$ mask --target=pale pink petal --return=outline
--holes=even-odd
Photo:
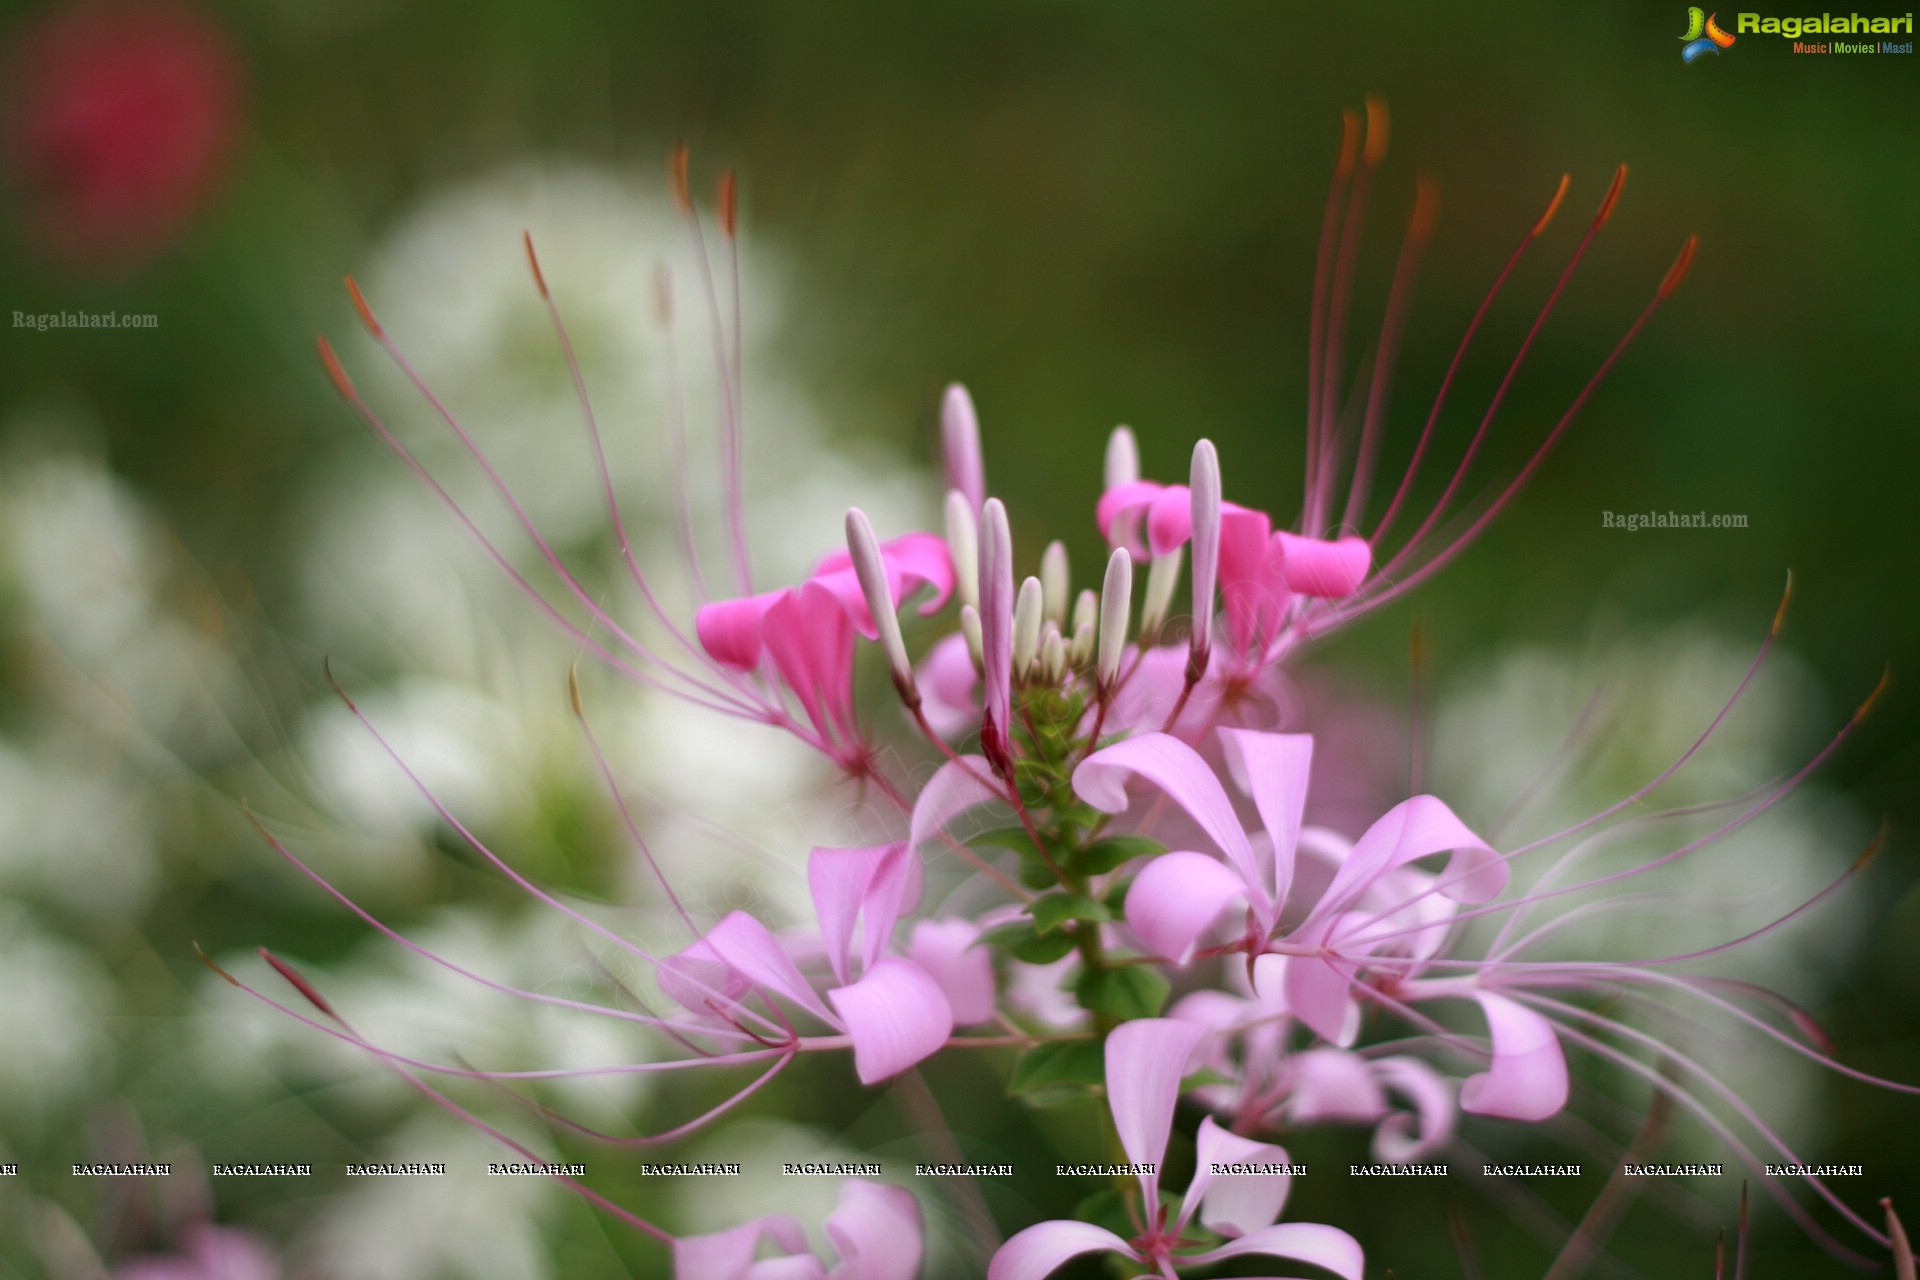
[[[993,785],[991,767],[983,757],[968,754],[942,765],[921,789],[915,800],[909,824],[909,846],[929,858],[951,850],[944,836],[962,844],[969,833],[948,832],[952,820],[969,809],[1004,799],[997,787]]]
[[[1155,1173],[1140,1178],[1147,1204],[1156,1203],[1159,1167],[1165,1152],[1182,1076],[1205,1029],[1192,1023],[1166,1018],[1127,1021],[1108,1034],[1105,1046],[1106,1086],[1115,1129],[1130,1163],[1154,1166]]]
[[[1299,1020],[1326,1040],[1343,1047],[1351,1045],[1359,1030],[1359,1007],[1351,992],[1353,964],[1348,960],[1337,964],[1321,956],[1293,954],[1286,958],[1285,991],[1288,1007]],[[1292,941],[1305,946],[1321,945],[1346,917],[1336,917],[1294,933]]]
[[[1298,594],[1326,598],[1341,598],[1351,595],[1364,581],[1372,565],[1371,547],[1363,537],[1349,536],[1330,541],[1303,537],[1282,531],[1274,535],[1282,553],[1282,570],[1288,586]]]
[[[992,1020],[996,1011],[995,975],[989,950],[975,945],[982,934],[980,926],[970,920],[957,919],[921,920],[913,925],[907,953],[909,958],[932,977],[947,998],[956,1026],[973,1026]]]
[[[826,993],[853,1043],[855,1072],[863,1084],[871,1084],[900,1073],[936,1052],[953,1032],[953,1016],[939,985],[914,963],[895,957],[886,957],[870,968],[859,981]]]
[[[1280,1216],[1291,1187],[1290,1174],[1214,1174],[1215,1164],[1289,1164],[1289,1157],[1281,1147],[1241,1137],[1221,1128],[1210,1116],[1203,1119],[1196,1137],[1196,1170],[1182,1204],[1178,1220],[1182,1225],[1190,1221],[1197,1206],[1202,1224],[1229,1238],[1240,1237],[1271,1225]]]
[[[908,852],[903,843],[852,848],[815,848],[808,857],[808,880],[825,947],[834,975],[843,984],[849,981],[849,951],[856,920],[863,925],[863,964],[871,966],[890,939],[906,884],[905,868]]]
[[[1396,1093],[1413,1102],[1414,1116],[1402,1111],[1387,1116],[1376,1129],[1372,1145],[1375,1158],[1383,1163],[1408,1163],[1421,1161],[1441,1148],[1451,1138],[1456,1119],[1456,1105],[1453,1087],[1427,1063],[1411,1057],[1391,1057],[1376,1060],[1372,1065],[1377,1077]]]
[[[1179,965],[1187,964],[1199,941],[1233,901],[1246,899],[1246,887],[1238,875],[1211,856],[1181,850],[1154,858],[1140,871],[1129,890],[1124,908],[1128,923],[1154,953]]]
[[[1160,787],[1193,818],[1216,843],[1246,885],[1257,909],[1264,910],[1269,902],[1260,884],[1252,849],[1227,796],[1213,772],[1193,748],[1166,733],[1146,733],[1094,752],[1077,767],[1072,778],[1075,792],[1082,800],[1105,813],[1122,813],[1128,806],[1126,784],[1135,775]]]
[[[789,594],[785,589],[748,597],[718,601],[701,606],[696,613],[695,630],[701,645],[716,662],[735,670],[748,671],[757,666],[762,656],[764,622],[767,612]]]
[[[1314,741],[1310,734],[1283,734],[1224,728],[1219,731],[1230,775],[1239,787],[1253,799],[1273,848],[1275,869],[1272,901],[1283,904],[1290,886],[1304,808],[1308,794]]]
[[[763,923],[745,912],[733,911],[710,930],[703,940],[714,955],[754,985],[784,997],[829,1023],[836,1021],[786,952]]]
[[[822,1262],[810,1254],[795,1254],[784,1257],[766,1259],[753,1263],[744,1274],[743,1280],[828,1280],[828,1271]]]
[[[277,1259],[264,1243],[245,1232],[201,1224],[188,1229],[183,1242],[185,1256],[148,1256],[126,1260],[113,1270],[113,1280],[276,1280],[282,1274]]]
[[[916,672],[916,682],[923,696],[922,709],[930,725],[942,738],[951,740],[963,737],[977,725],[980,712],[978,697],[980,679],[969,654],[964,633],[954,632],[938,641],[929,649]]]
[[[1569,1080],[1564,1054],[1550,1023],[1541,1015],[1504,996],[1483,990],[1472,993],[1487,1017],[1492,1043],[1493,1058],[1490,1071],[1467,1078],[1461,1085],[1460,1106],[1469,1113],[1527,1121],[1541,1121],[1558,1113],[1568,1100]]]
[[[1454,852],[1441,876],[1439,892],[1457,901],[1482,902],[1495,898],[1506,885],[1507,866],[1494,850],[1466,827],[1443,802],[1428,794],[1403,801],[1375,822],[1356,843],[1315,908],[1314,916],[1345,908],[1379,877],[1420,858],[1446,851]]]
[[[998,760],[1003,751],[1010,757],[1011,679],[1015,591],[1011,534],[1004,505],[997,499],[989,499],[983,507],[979,533],[979,571],[985,713],[983,729],[995,735],[985,749],[990,758]]]
[[[1315,1223],[1286,1223],[1264,1227],[1209,1251],[1176,1259],[1178,1263],[1207,1264],[1232,1257],[1258,1254],[1307,1262],[1325,1268],[1345,1280],[1363,1280],[1364,1255],[1360,1245],[1346,1232],[1334,1227]]]
[[[1388,1109],[1387,1097],[1370,1070],[1370,1063],[1359,1055],[1335,1048],[1320,1048],[1303,1051],[1289,1059],[1290,1083],[1287,1118],[1297,1124],[1375,1121],[1385,1115]]]
[[[1043,1280],[1072,1258],[1096,1251],[1111,1251],[1136,1260],[1138,1256],[1123,1238],[1101,1227],[1076,1221],[1054,1220],[1039,1223],[1023,1230],[1005,1242],[996,1252],[989,1265],[987,1280]]]
[[[658,982],[664,993],[684,1008],[698,1012],[718,1012],[732,1005],[751,988],[751,983],[717,954],[705,939],[701,939],[679,952],[660,960],[657,966]]]
[[[796,1220],[786,1215],[769,1215],[721,1232],[677,1238],[673,1250],[675,1280],[746,1280],[763,1236],[771,1237],[790,1253],[805,1250],[804,1232]]]
[[[840,1254],[841,1262],[831,1272],[832,1280],[917,1280],[924,1248],[921,1212],[915,1196],[901,1188],[862,1179],[849,1179],[843,1182],[838,1207],[825,1219],[824,1230]]]

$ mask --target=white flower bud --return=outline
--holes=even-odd
[[[1101,595],[1096,673],[1097,688],[1103,692],[1110,690],[1117,679],[1122,656],[1126,645],[1131,606],[1132,576],[1131,556],[1124,548],[1116,548],[1109,558]]]
[[[1040,573],[1043,595],[1043,617],[1058,627],[1065,626],[1070,588],[1070,578],[1068,554],[1064,544],[1057,540],[1049,543],[1042,555]]]
[[[1015,681],[1023,678],[1029,670],[1038,652],[1042,619],[1043,588],[1036,577],[1027,577],[1020,587],[1013,614],[1013,645],[1012,668]]]
[[[1123,484],[1136,483],[1140,478],[1140,465],[1137,444],[1129,427],[1122,425],[1115,428],[1111,434],[1106,448],[1104,470],[1105,488],[1111,489]]]
[[[1155,639],[1167,620],[1168,612],[1177,587],[1184,556],[1184,548],[1178,547],[1164,555],[1152,558],[1143,600],[1140,634],[1150,642]]]
[[[978,528],[974,508],[965,495],[957,489],[948,491],[945,501],[945,521],[946,537],[956,579],[956,592],[961,604],[979,606],[979,589]]]
[[[879,642],[887,657],[895,686],[909,707],[918,706],[920,699],[905,647],[880,545],[869,518],[859,508],[851,508],[845,518],[846,538],[854,569],[876,628]]]

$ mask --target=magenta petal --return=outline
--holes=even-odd
[[[831,1024],[835,1020],[785,951],[761,921],[741,911],[733,911],[710,930],[702,940],[714,955],[754,985],[782,996]]]
[[[1400,1111],[1387,1116],[1376,1129],[1372,1143],[1375,1159],[1387,1163],[1414,1163],[1435,1152],[1451,1138],[1456,1119],[1456,1105],[1452,1086],[1426,1062],[1410,1057],[1392,1057],[1376,1060],[1372,1065],[1377,1077],[1396,1093],[1413,1102],[1414,1116]]]
[[[989,1265],[988,1280],[1042,1280],[1072,1258],[1095,1251],[1111,1251],[1136,1260],[1138,1256],[1123,1238],[1101,1227],[1076,1221],[1055,1220],[1038,1223],[1016,1234],[997,1250]]]
[[[1149,1205],[1157,1200],[1158,1168],[1164,1156],[1181,1080],[1194,1050],[1206,1032],[1202,1026],[1174,1019],[1155,1018],[1127,1021],[1109,1034],[1105,1046],[1106,1086],[1115,1128],[1130,1163],[1154,1166],[1154,1173],[1141,1179]]]
[[[1179,965],[1187,964],[1198,942],[1232,901],[1246,899],[1246,886],[1234,872],[1209,855],[1184,851],[1165,854],[1148,862],[1135,879],[1126,897],[1125,910],[1128,923],[1154,953]]]
[[[1257,1254],[1308,1262],[1324,1268],[1345,1280],[1363,1280],[1364,1254],[1359,1244],[1346,1232],[1334,1227],[1315,1223],[1285,1223],[1265,1227],[1203,1253],[1176,1258],[1177,1263],[1206,1264],[1232,1257]]]
[[[837,730],[850,736],[854,730],[851,702],[852,667],[854,656],[854,627],[841,599],[817,581],[810,581],[789,592],[767,611],[762,639],[784,684],[794,692],[814,725],[824,735],[830,736]]]
[[[939,611],[952,596],[956,580],[951,555],[944,539],[932,533],[912,532],[884,544],[882,551],[890,569],[890,579],[896,572],[900,580],[895,597],[896,605],[906,602],[922,585],[933,587],[933,593],[918,611],[924,617]]]
[[[1156,558],[1163,556],[1185,544],[1192,535],[1192,493],[1187,485],[1165,487],[1149,504],[1146,519],[1149,551]]]
[[[1275,869],[1272,901],[1284,904],[1291,883],[1294,861],[1310,779],[1314,738],[1308,734],[1282,734],[1236,729],[1221,729],[1220,735],[1229,772],[1238,786],[1253,799],[1273,848]]]
[[[1473,992],[1488,1020],[1494,1055],[1490,1071],[1467,1078],[1461,1085],[1460,1104],[1469,1113],[1527,1121],[1540,1121],[1558,1113],[1568,1100],[1569,1080],[1564,1054],[1550,1023],[1541,1015],[1504,996],[1484,991]]]
[[[825,1219],[824,1231],[840,1254],[841,1262],[831,1273],[832,1280],[917,1280],[924,1249],[921,1213],[916,1197],[902,1188],[851,1177],[842,1184],[838,1207]]]
[[[1496,852],[1463,824],[1443,802],[1428,794],[1403,801],[1375,822],[1356,843],[1316,907],[1314,916],[1345,908],[1380,877],[1401,866],[1438,852],[1454,851],[1442,875],[1438,892],[1457,901],[1484,902],[1498,895],[1506,884],[1509,869]]]
[[[701,645],[716,662],[735,670],[748,671],[758,665],[762,655],[764,622],[767,612],[788,594],[785,589],[747,597],[713,602],[700,607],[696,613],[695,630]]]
[[[1291,597],[1280,574],[1280,554],[1271,539],[1271,520],[1265,513],[1224,503],[1219,564],[1220,587],[1231,639],[1236,650],[1246,653],[1275,635],[1282,612]]]
[[[1199,1207],[1201,1223],[1229,1238],[1240,1237],[1272,1225],[1280,1215],[1290,1191],[1290,1174],[1214,1174],[1213,1165],[1250,1164],[1289,1164],[1287,1153],[1280,1147],[1241,1137],[1222,1128],[1209,1116],[1202,1120],[1196,1139],[1196,1170],[1180,1209],[1181,1224],[1191,1221],[1194,1209]]]
[[[1302,537],[1284,531],[1274,535],[1283,554],[1282,571],[1289,588],[1299,594],[1325,598],[1341,598],[1351,595],[1364,581],[1372,565],[1371,547],[1363,537],[1349,536],[1330,541]]]
[[[1127,809],[1126,783],[1136,775],[1160,787],[1188,813],[1217,844],[1248,888],[1258,910],[1267,905],[1249,842],[1228,797],[1211,769],[1193,748],[1166,733],[1146,733],[1092,753],[1075,770],[1072,783],[1078,797],[1107,814]]]
[[[829,991],[827,996],[853,1041],[855,1070],[862,1083],[871,1084],[895,1075],[923,1060],[941,1048],[953,1031],[953,1016],[942,990],[932,977],[911,962],[895,957],[886,957],[870,968],[858,982]]]
[[[1101,533],[1111,546],[1124,547],[1138,555],[1145,551],[1137,540],[1139,518],[1164,491],[1165,486],[1152,481],[1134,481],[1109,488],[1103,493],[1096,506],[1096,521]]]
[[[947,998],[956,1026],[972,1026],[991,1021],[996,1011],[995,975],[989,950],[975,945],[982,934],[980,926],[969,920],[957,919],[923,920],[914,923],[907,952],[909,958],[932,977]]]

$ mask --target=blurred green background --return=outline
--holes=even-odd
[[[1379,93],[1393,108],[1393,137],[1360,270],[1356,335],[1371,334],[1417,175],[1439,184],[1442,212],[1399,362],[1383,475],[1395,478],[1478,297],[1566,171],[1573,185],[1557,223],[1488,322],[1441,426],[1444,459],[1455,456],[1617,163],[1632,166],[1622,201],[1517,381],[1471,490],[1511,473],[1640,310],[1688,233],[1702,237],[1692,272],[1510,512],[1467,557],[1419,593],[1333,644],[1324,658],[1404,698],[1409,629],[1424,629],[1436,687],[1494,650],[1688,622],[1759,644],[1790,569],[1796,593],[1783,642],[1812,674],[1813,703],[1775,770],[1804,758],[1844,722],[1891,661],[1892,690],[1820,779],[1892,832],[1851,922],[1866,938],[1822,1017],[1851,1063],[1911,1080],[1920,1042],[1920,907],[1912,846],[1920,708],[1903,678],[1920,648],[1908,533],[1919,457],[1917,64],[1911,57],[1795,58],[1770,36],[1682,65],[1683,5],[1047,4],[502,3],[497,0],[276,0],[208,6],[246,67],[238,140],[211,195],[169,241],[130,265],[66,263],[41,251],[25,222],[32,184],[14,183],[0,268],[0,310],[153,312],[154,331],[5,331],[0,347],[0,432],[38,448],[79,443],[152,506],[214,610],[279,639],[250,670],[262,718],[204,770],[216,779],[275,746],[278,716],[321,696],[312,636],[289,623],[312,480],[379,452],[327,386],[310,342],[356,327],[338,280],[432,193],[525,161],[577,162],[653,185],[672,143],[687,141],[702,198],[725,166],[741,170],[744,237],[786,261],[777,347],[841,447],[934,459],[938,388],[963,379],[980,407],[991,479],[1028,539],[1064,537],[1080,564],[1094,564],[1100,445],[1115,421],[1139,431],[1148,476],[1177,479],[1196,435],[1219,443],[1231,499],[1289,514],[1297,505],[1312,257],[1342,112]],[[161,1035],[200,990],[189,941],[215,951],[267,942],[324,958],[356,942],[360,929],[318,901],[292,900],[231,810],[171,828],[167,884],[118,934],[49,907],[50,930],[97,953],[129,987],[116,1035]],[[1868,1164],[1872,1184],[1845,1188],[1858,1207],[1890,1192],[1920,1212],[1912,1101],[1828,1081],[1820,1153]],[[1400,1276],[1452,1275],[1444,1193],[1409,1190],[1341,1206],[1339,1180],[1306,1180],[1291,1215],[1350,1224]],[[217,1150],[227,1120],[122,1064],[91,1096],[126,1095],[155,1128]],[[1711,1238],[1645,1211],[1630,1219],[1621,1256],[1646,1275],[1706,1276]],[[553,1228],[565,1275],[611,1274],[629,1250],[568,1205]],[[1840,1274],[1788,1224],[1766,1217],[1753,1276]],[[1547,1254],[1474,1207],[1489,1275],[1538,1274]],[[1603,529],[1602,511],[1744,513],[1744,531]],[[6,728],[18,729],[46,676],[15,630],[6,653]],[[222,1186],[223,1215],[278,1231],[298,1215],[267,1188]],[[839,1108],[830,1071],[787,1081],[768,1109]],[[446,872],[399,913],[424,917],[439,894],[484,900],[482,880]],[[1294,1151],[1327,1164],[1359,1157],[1344,1137]],[[66,1151],[62,1136],[26,1125],[15,1151]],[[52,8],[14,0],[4,20],[22,30]],[[991,1075],[954,1068],[943,1089],[991,1088]],[[1033,1140],[1010,1110],[1002,1150]],[[605,815],[578,821],[610,846]]]

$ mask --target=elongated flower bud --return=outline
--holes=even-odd
[[[979,536],[980,609],[983,692],[982,750],[992,766],[1005,777],[1011,774],[1012,762],[1010,733],[1013,643],[1014,583],[1011,537],[1005,506],[999,499],[990,499],[982,506]]]
[[[1028,576],[1021,585],[1013,615],[1012,669],[1015,679],[1025,679],[1038,652],[1043,618],[1044,589],[1038,578]]]
[[[1050,621],[1046,626],[1040,646],[1039,667],[1042,680],[1049,685],[1058,685],[1064,677],[1068,664],[1067,645],[1061,632]]]
[[[1137,443],[1129,426],[1119,425],[1111,433],[1106,449],[1104,467],[1104,480],[1106,489],[1137,482],[1141,473]]]
[[[1062,629],[1068,634],[1076,635],[1083,629],[1098,628],[1099,606],[1097,593],[1090,589],[1083,589],[1077,596],[1071,616],[1071,627]]]
[[[1039,574],[1043,594],[1042,603],[1043,618],[1059,627],[1065,627],[1070,589],[1069,560],[1065,545],[1057,540],[1049,543],[1043,554]]]
[[[963,385],[956,382],[947,387],[942,401],[941,418],[944,456],[950,487],[964,493],[973,511],[978,511],[985,501],[986,491],[983,460],[977,415],[969,393]]]
[[[905,647],[881,549],[869,518],[859,508],[851,508],[845,518],[845,532],[854,570],[877,630],[880,643],[889,663],[893,681],[903,701],[910,709],[919,707],[920,697]]]
[[[1151,560],[1144,596],[1140,632],[1145,643],[1155,640],[1165,623],[1178,582],[1184,556],[1184,547],[1177,547],[1167,553]]]
[[[1196,444],[1192,460],[1190,478],[1193,560],[1191,577],[1193,625],[1190,640],[1187,679],[1191,685],[1205,671],[1209,657],[1216,585],[1218,576],[1222,515],[1222,486],[1218,454],[1211,441],[1203,439]]]
[[[1096,647],[1097,620],[1088,620],[1077,624],[1067,647],[1067,658],[1070,666],[1076,668],[1086,667],[1093,659]]]
[[[983,637],[981,617],[977,608],[972,605],[962,605],[959,612],[960,629],[975,671],[980,674],[983,670]]]
[[[1116,548],[1110,556],[1101,593],[1096,671],[1096,686],[1103,696],[1112,688],[1117,678],[1126,642],[1131,605],[1132,575],[1131,557],[1125,548]]]
[[[979,606],[979,567],[977,509],[960,490],[948,490],[945,501],[945,528],[950,556],[955,570],[957,594],[962,605]]]

